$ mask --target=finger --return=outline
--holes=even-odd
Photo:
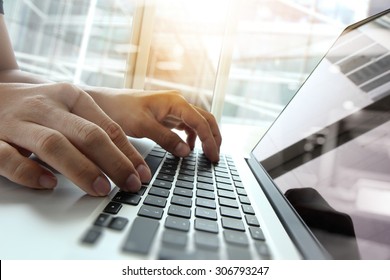
[[[85,93],[80,95],[78,100],[71,109],[72,112],[81,117],[99,126],[109,137],[111,143],[106,143],[104,147],[106,150],[101,151],[100,155],[105,156],[110,155],[116,163],[122,166],[118,171],[117,174],[112,174],[113,178],[119,178],[120,174],[127,170],[132,173],[136,173],[143,182],[149,182],[151,178],[150,170],[143,158],[134,147],[130,143],[122,128],[110,118],[104,112],[93,100],[88,94]],[[128,190],[137,191],[139,187],[133,186],[125,186]],[[108,169],[104,169],[105,171],[110,172],[110,166],[114,166],[111,164],[107,164]],[[126,180],[132,181],[136,178],[131,179],[126,177]],[[114,149],[116,145],[118,149]],[[99,158],[96,159],[100,162]],[[125,157],[122,156],[123,153]]]
[[[166,150],[176,156],[180,157],[184,157],[189,155],[191,148],[175,133],[168,128],[154,120],[149,120],[151,121],[145,122],[145,137],[149,138],[157,143]]]
[[[208,122],[213,135],[216,143],[219,149],[222,143],[222,136],[217,122],[215,118],[212,114],[205,110],[196,106],[193,107],[208,121]]]
[[[206,156],[208,157],[210,161],[215,162],[219,162],[219,147],[217,143],[213,133],[210,127],[209,121],[198,111],[190,105],[188,103],[184,102],[182,106],[176,106],[173,110],[173,115],[180,117],[184,123],[196,132],[200,140],[201,140],[203,149]]]
[[[44,168],[36,162],[20,154],[17,149],[6,142],[0,141],[0,175],[5,177],[14,182],[21,185],[36,189],[53,189],[57,184],[57,179],[53,173],[48,170]]]
[[[13,132],[11,139],[15,142],[13,143],[30,151],[35,154],[43,161],[57,170],[77,185],[87,193],[96,196],[104,196],[108,194],[111,188],[109,181],[97,166],[91,162],[88,158],[72,145],[67,138],[58,131],[33,123],[23,122]]]

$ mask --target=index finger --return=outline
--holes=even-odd
[[[203,111],[202,113],[194,107],[186,102],[182,102],[184,103],[180,106],[175,106],[172,114],[180,118],[185,124],[196,132],[199,138],[202,143],[203,151],[210,161],[215,162],[219,162],[219,152],[221,141],[221,135],[220,133],[214,117],[210,114]]]

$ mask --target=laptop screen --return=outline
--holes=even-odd
[[[266,169],[277,185],[326,249],[336,258],[390,259],[390,14],[389,10],[380,15],[346,29],[329,51],[253,151],[253,155]]]

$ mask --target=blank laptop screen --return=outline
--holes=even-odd
[[[335,258],[390,259],[390,14],[388,10],[379,17],[348,29],[341,35],[330,50],[263,138],[253,150],[253,154],[275,180],[277,185],[321,242]]]

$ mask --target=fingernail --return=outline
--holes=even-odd
[[[175,155],[182,157],[187,156],[190,152],[190,148],[185,144],[181,142],[176,146],[175,151]]]
[[[150,181],[151,177],[151,173],[149,167],[148,167],[143,164],[140,164],[136,169],[140,177],[142,182],[146,183]]]
[[[55,176],[47,174],[44,174],[39,177],[39,183],[42,188],[49,189],[53,189],[57,184],[57,178]]]
[[[125,185],[126,190],[131,192],[135,192],[139,191],[139,190],[141,186],[141,182],[139,178],[134,174],[131,174],[126,181],[126,187]]]
[[[111,188],[109,181],[104,177],[103,176],[99,176],[93,183],[92,187],[95,192],[100,196],[105,196],[110,192]]]

